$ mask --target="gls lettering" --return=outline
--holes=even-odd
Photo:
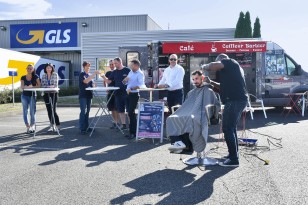
[[[57,30],[50,30],[46,33],[45,38],[45,42],[49,44],[52,44],[57,43],[55,44],[68,43],[70,41],[70,37],[69,34],[71,31],[71,29],[68,29],[64,30],[63,35],[61,35],[61,30],[59,29]]]

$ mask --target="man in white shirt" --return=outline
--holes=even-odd
[[[176,54],[172,54],[169,56],[169,60],[170,66],[165,69],[163,76],[158,85],[158,88],[166,88],[168,89],[167,100],[169,111],[170,114],[171,112],[171,107],[175,106],[176,105],[182,105],[183,101],[183,95],[184,97],[183,90],[183,80],[185,72],[183,67],[177,64],[178,58]]]

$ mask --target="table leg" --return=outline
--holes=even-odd
[[[50,96],[50,92],[49,94],[48,92],[49,102],[51,106],[52,113],[53,123],[53,128],[56,132],[57,130],[58,136],[61,136],[57,127],[55,123],[54,109],[55,97],[55,93],[53,93],[54,97],[53,95],[53,102]]]
[[[95,90],[94,92],[94,96],[97,100],[99,104],[99,108],[91,122],[88,128],[87,129],[91,126],[93,122],[94,125],[93,128],[89,136],[90,137],[92,136],[93,132],[97,125],[97,124],[104,113],[107,117],[108,115],[114,122],[114,120],[110,114],[108,110],[107,104],[108,104],[111,98],[114,94],[114,90],[115,91],[114,89],[111,94],[111,97],[105,102],[101,99],[99,97],[97,92]],[[124,133],[118,125],[117,123],[116,125],[119,130],[123,135]],[[99,115],[99,112],[101,109],[101,113]],[[97,119],[98,114],[99,116]],[[94,121],[95,119],[95,123]]]

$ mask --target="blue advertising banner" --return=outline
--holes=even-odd
[[[15,24],[10,25],[10,44],[11,48],[26,48],[59,47],[77,47],[77,22],[72,22],[70,23],[56,23],[34,24]]]
[[[163,132],[164,112],[164,106],[163,102],[139,102],[138,112],[137,127],[137,131],[136,135],[137,139],[140,138],[160,138],[162,143],[163,136]]]

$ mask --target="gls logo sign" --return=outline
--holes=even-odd
[[[31,24],[11,25],[10,28],[11,32],[10,37],[11,41],[11,48],[25,48],[48,47],[77,47],[77,23],[64,23],[60,24],[56,23],[49,23],[47,24]]]
[[[46,36],[44,30],[30,30],[29,32],[29,36],[33,36],[28,40],[21,40],[18,35],[24,29],[21,29],[16,35],[16,39],[19,43],[24,44],[32,44],[36,42],[38,42],[38,44],[43,44],[44,39],[46,43],[50,44],[54,44],[54,43],[58,44],[63,43],[67,43],[70,41],[70,37],[69,33],[71,32],[71,29],[68,29],[63,32],[63,36],[61,36],[61,30],[51,30],[46,33]],[[63,40],[61,39],[64,38]]]

